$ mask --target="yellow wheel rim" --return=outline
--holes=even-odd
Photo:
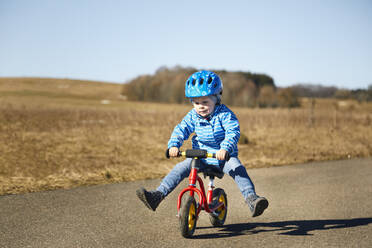
[[[196,208],[194,203],[190,205],[188,220],[188,227],[190,231],[193,230],[195,224]]]
[[[223,203],[223,205],[216,210],[219,212],[218,218],[219,220],[223,220],[226,213],[226,207],[225,209],[226,203],[226,202],[225,198],[223,194],[221,194],[218,200],[220,202],[218,203]]]

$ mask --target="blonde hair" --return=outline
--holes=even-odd
[[[221,103],[221,95],[219,94],[217,95],[209,95],[208,97],[213,101],[215,105],[220,105]],[[195,98],[190,98],[190,102],[193,103],[193,99]]]

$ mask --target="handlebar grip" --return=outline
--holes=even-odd
[[[225,160],[226,162],[229,161],[230,157],[230,153],[228,151],[225,156]]]
[[[166,158],[170,159],[169,148],[168,148],[165,153]],[[179,151],[177,156],[179,157],[182,156],[182,152],[180,151]]]
[[[208,156],[207,150],[202,150],[198,149],[194,150],[193,149],[189,149],[188,151],[187,149],[185,153],[184,151],[184,156],[181,151],[179,151],[178,156],[179,157],[183,155],[183,156],[191,158],[197,157],[202,158],[207,158]],[[168,148],[165,153],[166,158],[170,159],[169,149],[170,148]],[[225,161],[229,161],[230,157],[230,155],[228,151],[225,156]],[[216,154],[214,152],[212,155],[213,158],[216,158]]]

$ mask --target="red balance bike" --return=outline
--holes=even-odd
[[[215,154],[206,152],[206,150],[190,149],[183,152],[179,152],[178,156],[189,158],[192,158],[191,169],[189,176],[189,186],[183,189],[178,196],[177,208],[178,212],[177,217],[179,218],[180,230],[183,237],[188,238],[192,236],[195,230],[197,220],[201,210],[205,210],[209,215],[211,224],[214,226],[222,226],[226,220],[227,212],[227,197],[225,191],[221,188],[214,189],[214,178],[217,177],[223,179],[224,173],[213,166],[208,166],[206,170],[203,170],[204,177],[208,176],[210,180],[207,193],[206,195],[203,180],[198,175],[200,168],[200,159],[205,158],[216,158]],[[228,153],[225,159],[227,162],[230,157]],[[167,149],[166,155],[169,159],[169,152]],[[195,195],[197,195],[199,201],[196,202]],[[196,182],[200,185],[198,189]],[[184,194],[189,191],[189,194]]]

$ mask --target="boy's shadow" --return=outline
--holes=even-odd
[[[280,232],[279,235],[291,235],[295,236],[300,235],[314,235],[309,233],[310,231],[321,230],[319,231],[325,230],[347,228],[365,225],[372,223],[372,218],[358,218],[356,219],[343,219],[321,220],[300,220],[288,221],[276,222],[262,223],[258,222],[252,223],[247,223],[233,224],[222,226],[218,232],[212,234],[196,235],[193,237],[197,239],[220,238],[231,237],[235,236],[256,234],[264,232]],[[203,229],[212,228],[214,227],[197,227],[197,229]]]

